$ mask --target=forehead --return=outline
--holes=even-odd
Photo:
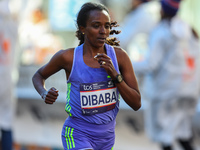
[[[90,11],[88,19],[88,22],[97,22],[95,21],[100,22],[110,22],[110,17],[107,11],[103,10],[93,10],[91,11]]]

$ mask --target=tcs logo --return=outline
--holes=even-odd
[[[93,89],[92,85],[83,85],[83,89],[89,91],[87,90],[92,90]]]

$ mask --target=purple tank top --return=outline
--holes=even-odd
[[[115,119],[119,109],[119,93],[116,87],[111,80],[104,68],[92,68],[88,66],[84,63],[83,56],[83,44],[75,48],[74,53],[73,64],[72,68],[71,73],[67,82],[67,99],[65,109],[69,116],[81,119],[90,123],[99,124],[107,124]],[[118,64],[114,48],[106,43],[105,46],[107,54],[111,59],[116,70],[119,74]]]

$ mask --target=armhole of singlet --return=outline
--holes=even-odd
[[[75,64],[76,56],[77,46],[74,50],[73,60],[72,67],[69,77],[67,81],[68,83],[70,80],[71,76],[72,76]]]
[[[118,61],[114,47],[113,48],[113,54],[115,58],[116,61],[115,64],[117,68],[116,68],[118,73],[120,73],[119,68]]]

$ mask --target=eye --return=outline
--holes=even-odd
[[[110,29],[111,28],[110,24],[106,24],[105,27],[106,29]]]
[[[111,29],[111,24],[107,22],[105,25],[105,29]]]
[[[98,25],[97,23],[92,26],[95,28],[99,28],[99,23]]]

